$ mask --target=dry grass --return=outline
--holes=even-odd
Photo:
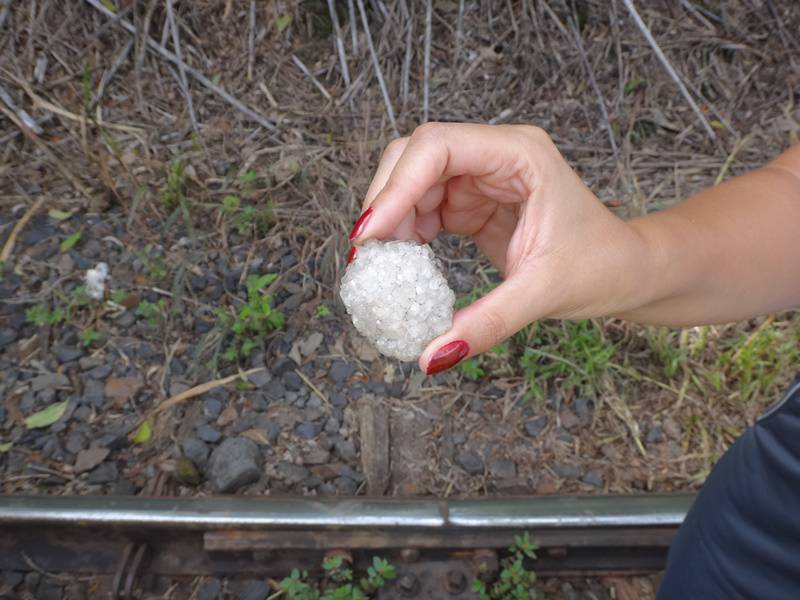
[[[800,13],[792,0],[759,3],[637,2],[639,11],[716,133],[711,140],[623,8],[618,2],[538,0],[434,4],[428,28],[423,4],[404,0],[365,2],[370,38],[366,37],[361,17],[339,2],[340,44],[351,84],[346,86],[326,1],[253,3],[229,0],[174,3],[179,36],[170,31],[166,1],[104,3],[137,27],[133,36],[85,1],[15,3],[0,21],[0,84],[11,100],[0,119],[0,192],[5,210],[43,198],[45,208],[90,213],[118,210],[125,216],[127,246],[137,247],[189,237],[193,248],[181,255],[190,270],[211,255],[250,256],[283,247],[295,248],[303,265],[310,259],[318,298],[331,299],[343,265],[347,233],[383,147],[397,130],[408,134],[428,111],[431,120],[534,123],[546,128],[590,187],[624,216],[661,209],[706,186],[756,167],[798,139],[800,72],[797,56]],[[795,366],[798,317],[779,314],[760,330],[760,321],[677,333],[608,321],[598,328],[602,338],[617,349],[589,391],[598,395],[598,407],[591,429],[564,448],[555,440],[532,444],[507,417],[527,389],[518,361],[527,343],[518,338],[503,355],[487,357],[484,364],[501,396],[469,430],[479,437],[505,440],[541,493],[585,488],[542,473],[543,461],[580,461],[608,472],[606,490],[682,489],[696,485],[729,442],[774,399]],[[244,205],[270,209],[270,225],[238,235],[227,226],[221,200],[232,193],[240,196]],[[467,243],[443,244],[441,252],[476,283],[488,267]],[[477,491],[458,481],[445,454],[433,464],[424,488],[440,493]],[[680,425],[679,436],[664,444],[643,442],[647,432],[668,418]],[[555,413],[575,392],[554,375],[546,387]],[[485,385],[427,391],[446,405],[485,389]],[[147,38],[183,58],[189,72],[148,49]],[[183,173],[178,196],[170,190],[169,175],[179,163]],[[22,109],[38,122],[39,134],[19,116]],[[426,30],[430,29],[430,65],[425,67]],[[213,87],[224,89],[241,106],[234,106]],[[175,277],[171,293],[179,293],[181,281]]]

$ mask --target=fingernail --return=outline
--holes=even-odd
[[[350,264],[354,259],[356,255],[357,250],[355,246],[352,246],[350,250],[347,257],[347,264]]]
[[[355,223],[353,228],[349,236],[349,240],[353,240],[360,236],[365,226],[372,214],[374,208],[369,207],[366,211],[362,213]]]
[[[426,373],[430,375],[450,368],[463,359],[469,352],[469,347],[466,341],[460,340],[456,340],[445,345],[438,349],[433,355],[426,368]]]

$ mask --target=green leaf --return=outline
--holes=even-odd
[[[109,0],[101,0],[101,2],[106,8],[115,13],[118,11],[117,7],[115,3]]]
[[[633,92],[646,84],[645,80],[639,79],[632,79],[625,84],[624,90],[624,94],[627,95]]]
[[[710,121],[710,125],[712,128],[719,129],[723,129],[724,127],[723,123],[720,121],[715,119]]]
[[[56,209],[50,209],[48,212],[48,216],[53,219],[58,221],[65,220],[71,217],[73,213]]]
[[[276,21],[276,26],[279,33],[283,33],[288,27],[291,23],[292,19],[292,16],[288,14],[285,14],[278,17]]]
[[[0,444],[0,454],[6,453],[12,448],[13,444],[13,442],[6,442],[8,443]]]
[[[77,243],[80,239],[82,235],[82,230],[79,229],[71,235],[61,242],[60,251],[62,254],[67,252],[73,248]]]
[[[25,419],[25,424],[28,429],[42,428],[50,426],[61,418],[65,412],[68,405],[68,400],[63,402],[52,404],[46,408],[31,415]]]
[[[135,444],[143,444],[147,442],[151,439],[152,435],[152,428],[148,420],[145,420],[140,426],[137,431],[132,440]]]

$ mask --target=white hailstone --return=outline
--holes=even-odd
[[[381,242],[372,240],[359,249],[342,280],[340,295],[356,329],[373,343],[385,355],[407,361],[416,360],[430,341],[451,328],[455,296],[439,268],[430,246],[408,241]]]
[[[102,300],[104,296],[105,284],[108,274],[108,265],[104,262],[99,262],[94,269],[86,270],[85,279],[86,292],[89,297],[98,300]]]

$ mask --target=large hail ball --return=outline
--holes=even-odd
[[[358,250],[353,261],[348,267],[342,281],[340,295],[356,329],[373,343],[382,354],[405,361],[416,360],[430,341],[451,328],[455,296],[440,270],[430,246],[408,241],[370,241]]]

